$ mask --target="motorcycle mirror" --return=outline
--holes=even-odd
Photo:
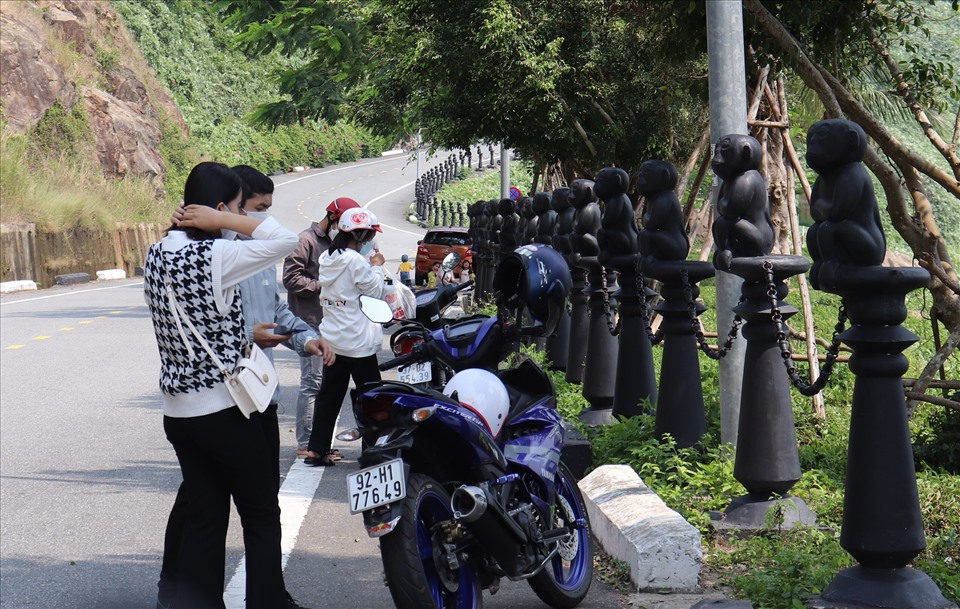
[[[455,252],[450,251],[444,258],[441,264],[442,269],[446,271],[452,270],[459,264],[460,260],[460,256]]]
[[[393,320],[393,314],[390,306],[386,301],[365,295],[359,295],[360,310],[367,318],[375,323],[384,324]]]

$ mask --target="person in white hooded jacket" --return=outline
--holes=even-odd
[[[305,464],[311,466],[333,466],[339,458],[337,451],[331,450],[334,429],[351,376],[357,388],[364,383],[381,380],[376,356],[381,346],[383,334],[381,326],[367,319],[360,310],[359,296],[363,294],[382,299],[386,294],[384,258],[379,252],[366,257],[372,249],[375,236],[381,229],[374,214],[368,210],[360,208],[346,211],[342,214],[338,223],[339,230],[330,247],[319,257],[318,280],[320,287],[320,302],[323,312],[320,331],[331,347],[336,356],[334,363],[324,367],[321,384],[314,409],[314,424],[309,443]]]

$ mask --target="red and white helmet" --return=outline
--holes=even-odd
[[[344,212],[350,209],[359,208],[361,207],[359,203],[352,199],[347,197],[339,197],[331,202],[327,207],[326,210],[333,220],[338,220]]]
[[[378,221],[375,215],[371,211],[360,208],[345,211],[340,217],[338,224],[338,230],[345,232],[350,232],[356,230],[373,230],[378,232],[382,232]]]

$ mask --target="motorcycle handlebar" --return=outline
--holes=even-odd
[[[400,356],[379,364],[379,370],[384,371],[411,363],[416,360],[419,354],[414,352],[413,352]]]

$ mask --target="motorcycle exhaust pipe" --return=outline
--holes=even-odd
[[[511,519],[485,490],[475,486],[464,485],[456,489],[452,494],[450,504],[455,519],[463,522],[482,548],[488,552],[508,574],[515,574],[518,569],[521,545],[527,541],[526,536],[517,524]]]
[[[461,520],[466,523],[473,523],[483,516],[487,509],[488,504],[485,492],[478,487],[465,485],[456,489],[452,495],[450,504],[456,520]]]

